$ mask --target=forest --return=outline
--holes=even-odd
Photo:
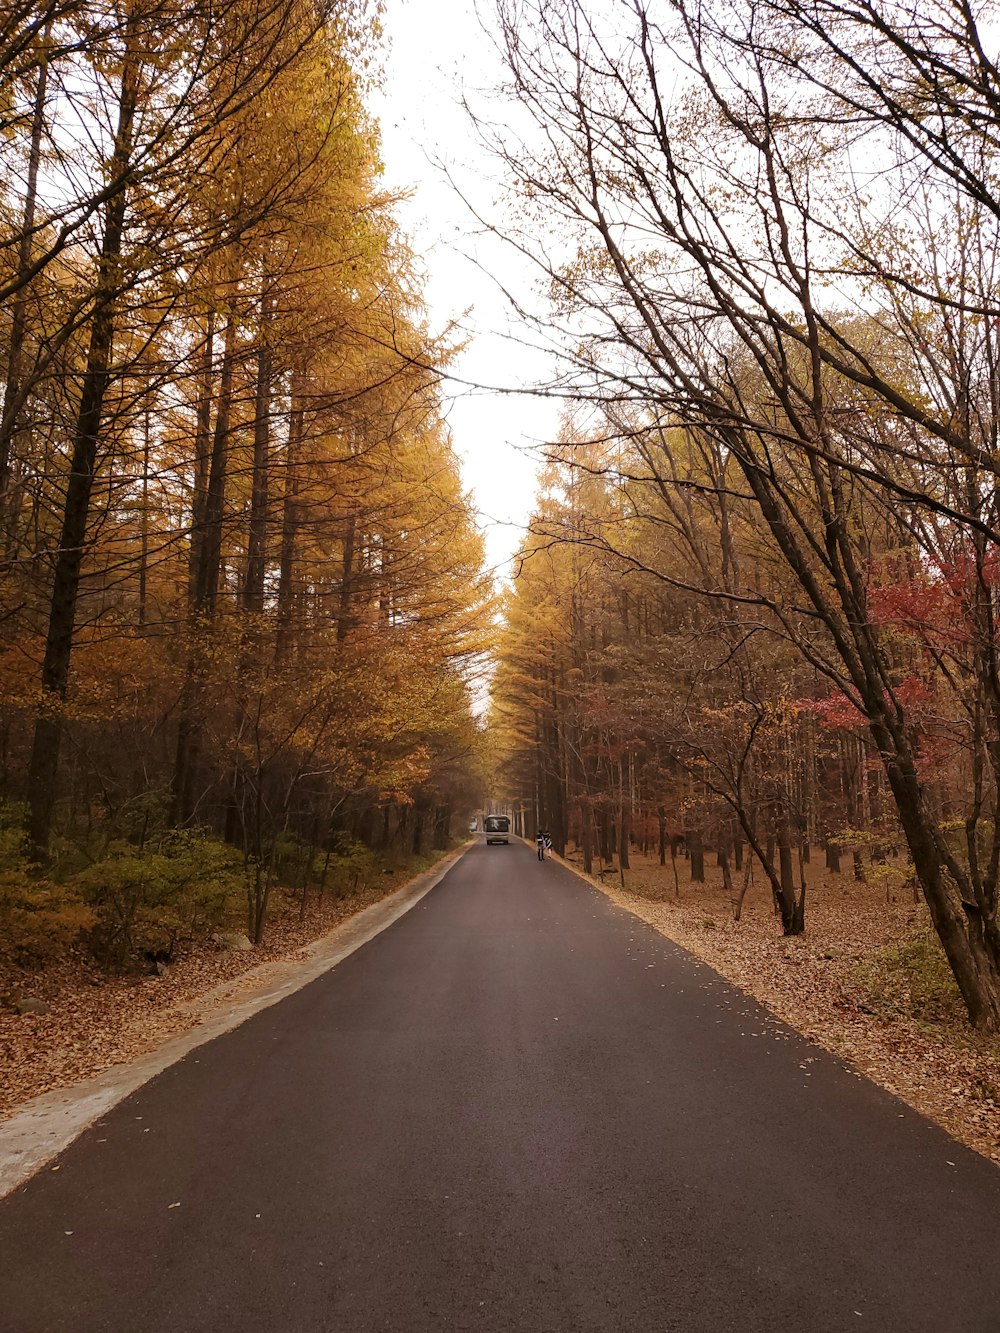
[[[785,936],[808,929],[810,859],[925,905],[974,1026],[1000,1027],[1000,649],[997,626],[998,337],[996,148],[1000,79],[972,14],[958,6],[804,0],[662,5],[658,0],[498,0],[496,34],[506,82],[476,126],[507,196],[483,226],[535,265],[534,304],[516,304],[524,331],[557,355],[550,382],[514,387],[558,399],[564,409],[509,591],[498,599],[445,417],[458,336],[428,319],[422,273],[380,180],[379,130],[365,103],[380,77],[381,6],[361,0],[46,2],[15,5],[0,32],[0,376],[0,857],[0,934],[18,967],[55,935],[120,968],[171,951],[237,917],[260,943],[276,885],[307,899],[447,846],[486,798],[507,800],[523,834],[547,826],[557,847],[624,873],[637,846],[701,879],[711,852],[738,916],[754,866],[765,877]]]
[[[500,654],[495,700],[513,806],[583,852],[624,869],[637,840],[665,860],[680,849],[700,880],[707,848],[716,854],[737,912],[751,862],[766,876],[785,936],[808,928],[807,862],[811,854],[924,901],[974,1026],[1000,1026],[1000,659],[998,655],[998,251],[997,134],[1000,80],[978,15],[963,5],[820,0],[596,5],[573,0],[503,0],[499,7],[513,129],[483,129],[512,178],[512,207],[499,227],[538,267],[535,333],[563,350],[548,390],[569,404],[524,547]]]
[[[493,594],[444,415],[440,383],[451,349],[425,318],[419,269],[380,182],[379,133],[364,100],[378,74],[379,6],[348,0],[319,7],[305,0],[133,1],[48,0],[9,7],[0,26],[0,564],[0,837],[0,930],[5,961],[29,965],[36,951],[84,931],[96,956],[120,967],[161,955],[233,918],[259,942],[276,882],[306,894],[373,869],[372,852],[399,859],[448,846],[456,797],[464,815],[478,776],[471,690],[483,656]]]

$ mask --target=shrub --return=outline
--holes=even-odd
[[[24,811],[21,806],[0,803],[0,966],[18,969],[33,969],[63,957],[78,939],[81,931],[93,925],[94,915],[75,890],[29,874],[25,859]]]
[[[938,1023],[960,1017],[963,1011],[956,983],[939,940],[930,930],[921,930],[898,943],[881,950],[864,969],[864,980],[871,991],[873,1004],[878,1008],[907,1013],[921,1021]]]
[[[89,937],[90,947],[101,961],[122,970],[151,957],[166,959],[172,956],[179,944],[214,930],[240,909],[245,896],[245,878],[241,854],[225,843],[189,831],[169,831],[141,849],[127,842],[111,843],[101,858],[73,877],[71,882],[96,915]]]
[[[37,968],[64,957],[78,940],[82,932],[93,927],[95,914],[74,889],[30,877],[22,868],[0,869],[0,963],[23,969]]]
[[[344,897],[375,881],[381,873],[381,864],[376,854],[359,841],[344,834],[338,834],[325,865],[322,882],[324,890],[332,891],[335,897]]]

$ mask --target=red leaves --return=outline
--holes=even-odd
[[[796,701],[796,707],[804,711],[811,712],[815,715],[821,728],[828,731],[841,729],[852,731],[863,729],[867,724],[867,720],[862,712],[842,694],[837,694],[818,699],[801,699]]]
[[[932,556],[918,572],[913,572],[912,563],[899,559],[886,560],[871,570],[868,591],[868,611],[872,624],[908,631],[926,650],[957,652],[969,645],[975,637],[977,608],[984,594],[991,596],[1000,584],[1000,554],[992,547],[980,553],[965,539],[949,552]]]

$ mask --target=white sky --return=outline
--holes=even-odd
[[[384,90],[371,99],[371,109],[381,123],[387,187],[413,187],[413,196],[397,213],[427,274],[426,293],[432,327],[440,330],[452,320],[460,320],[465,338],[472,338],[453,369],[460,380],[497,387],[493,393],[451,383],[448,417],[466,481],[475,498],[486,537],[488,561],[503,574],[533,506],[537,465],[532,446],[555,435],[558,410],[553,402],[499,391],[526,387],[546,377],[545,359],[515,341],[524,335],[509,318],[507,303],[489,273],[508,283],[522,284],[531,278],[511,251],[485,237],[438,163],[442,162],[485,211],[501,188],[496,165],[484,157],[459,101],[465,89],[471,96],[498,80],[496,57],[474,13],[473,0],[386,0],[384,25],[387,41]]]

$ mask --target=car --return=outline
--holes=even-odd
[[[504,843],[509,843],[510,820],[507,816],[491,815],[484,819],[484,830],[486,834],[486,845]]]

